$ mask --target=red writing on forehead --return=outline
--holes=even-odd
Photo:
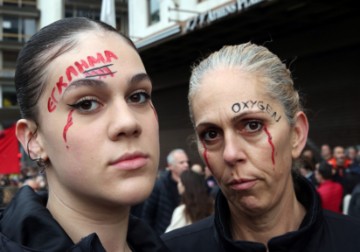
[[[64,75],[60,76],[58,82],[54,86],[51,92],[51,94],[48,98],[48,111],[53,112],[56,108],[59,99],[62,94],[64,89],[68,86],[68,83],[72,81],[72,79],[80,74],[84,74],[84,72],[95,65],[109,63],[118,58],[114,53],[106,49],[103,53],[97,53],[96,56],[89,56],[85,59],[81,59],[77,61],[72,65],[68,66],[65,71]],[[103,71],[102,74],[106,73],[107,74],[114,74],[110,70],[103,67],[98,71]]]
[[[91,78],[95,77],[104,78],[109,75],[112,77],[113,77],[115,72],[112,72],[109,67],[110,66],[114,64],[108,64],[103,66],[90,69],[83,72],[86,78]]]
[[[63,138],[66,144],[67,140],[67,132],[69,128],[73,125],[73,121],[72,114],[74,111],[75,110],[70,110],[69,114],[68,115],[67,122],[63,130]],[[68,146],[67,147],[68,149]]]

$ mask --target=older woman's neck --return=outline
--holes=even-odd
[[[275,208],[269,211],[255,215],[246,215],[235,210],[231,212],[231,232],[234,240],[243,240],[259,242],[267,246],[268,241],[274,237],[279,236],[292,231],[298,230],[306,213],[305,209],[297,200],[294,191],[286,194]]]

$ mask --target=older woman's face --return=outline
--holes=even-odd
[[[47,69],[47,86],[39,102],[40,114],[40,126],[38,132],[38,138],[51,164],[47,171],[50,189],[62,195],[70,196],[78,201],[90,202],[95,199],[101,200],[106,204],[132,204],[144,199],[148,196],[152,189],[155,178],[159,155],[158,123],[156,113],[150,99],[152,84],[137,53],[118,35],[110,33],[89,32],[80,35],[76,47],[60,56],[50,63]]]
[[[291,173],[292,158],[299,156],[301,150],[297,145],[298,136],[296,128],[290,127],[285,116],[284,110],[280,104],[267,96],[262,87],[262,83],[259,78],[235,68],[230,69],[218,68],[205,74],[196,93],[192,98],[192,109],[198,141],[199,151],[218,182],[229,203],[231,209],[252,214],[262,213],[275,207],[288,192],[293,192]]]

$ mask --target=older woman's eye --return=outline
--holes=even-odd
[[[216,140],[219,136],[219,135],[218,131],[214,130],[207,130],[203,132],[200,135],[201,140],[206,142],[210,142]]]
[[[98,109],[101,105],[101,104],[97,99],[93,98],[83,98],[74,104],[67,104],[71,107],[81,112],[91,112]]]
[[[150,95],[147,93],[143,91],[139,91],[141,92],[137,92],[130,95],[128,99],[128,102],[137,104],[141,104],[145,103],[150,99]]]
[[[263,127],[263,123],[257,120],[249,120],[251,121],[247,121],[245,125],[244,130],[245,131],[248,133],[252,133],[260,131]]]

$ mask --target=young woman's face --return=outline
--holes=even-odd
[[[152,84],[138,55],[119,35],[111,33],[101,33],[93,31],[79,35],[78,44],[71,50],[63,54],[50,63],[46,70],[47,76],[46,88],[39,101],[40,119],[37,139],[41,144],[51,164],[47,169],[47,173],[50,189],[58,194],[84,202],[96,200],[101,201],[105,204],[134,204],[146,198],[151,191],[155,180],[159,156],[159,143],[157,115],[150,99]]]
[[[277,206],[286,192],[293,192],[291,178],[291,171],[292,159],[301,154],[294,146],[297,139],[295,130],[289,126],[282,106],[277,102],[267,96],[262,87],[262,83],[258,77],[244,72],[236,68],[229,69],[219,68],[205,74],[196,93],[192,98],[192,108],[196,132],[197,134],[199,151],[207,165],[212,172],[229,202],[230,208],[237,212],[241,211],[252,215],[265,212]]]

